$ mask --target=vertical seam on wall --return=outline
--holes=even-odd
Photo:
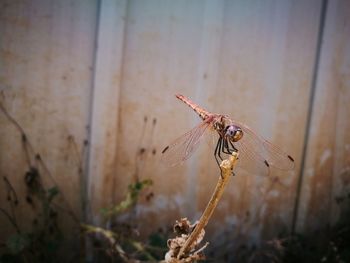
[[[193,156],[188,162],[188,167],[186,177],[187,183],[186,181],[187,186],[186,191],[186,198],[191,200],[185,208],[185,213],[191,218],[195,217],[197,213],[197,203],[198,199],[196,195],[196,177],[198,176],[199,172],[198,160],[199,156]],[[201,94],[200,89],[201,88],[199,84],[201,78],[203,62],[202,63],[203,55],[203,40],[205,32],[204,33],[205,26],[206,12],[208,1],[203,1],[203,14],[201,23],[200,44],[199,51],[198,66],[196,74],[196,82],[194,90],[194,101],[197,101],[197,103],[202,104],[202,100],[201,100],[199,95]],[[190,126],[195,127],[198,123],[198,117],[196,114],[192,114],[190,120]]]
[[[293,235],[295,233],[298,216],[298,214],[302,184],[305,172],[305,166],[308,143],[310,134],[311,126],[311,121],[313,113],[313,109],[315,98],[315,94],[319,69],[323,37],[326,18],[326,13],[328,4],[328,0],[323,0],[322,3],[320,17],[319,26],[319,30],[317,38],[317,42],[314,67],[312,78],[310,94],[309,99],[306,125],[306,129],[304,137],[304,142],[302,152],[301,164],[300,169],[300,175],[298,179],[296,193],[295,201],[293,210],[292,227],[291,231]]]
[[[95,87],[96,68],[98,49],[98,43],[100,27],[100,20],[102,0],[97,0],[96,21],[96,25],[94,38],[94,42],[92,64],[91,77],[90,94],[90,98],[88,108],[88,123],[87,125],[88,129],[87,133],[88,141],[86,155],[85,159],[86,161],[83,169],[85,172],[83,173],[81,195],[82,208],[83,216],[83,220],[87,223],[89,219],[90,209],[88,206],[89,202],[88,197],[89,199],[90,171],[90,163],[92,131],[91,128],[92,128],[93,114]]]
[[[126,0],[125,4],[124,17],[123,38],[121,44],[122,45],[121,49],[120,68],[119,70],[120,74],[119,84],[118,95],[118,99],[117,106],[118,104],[117,121],[117,126],[116,124],[117,129],[116,146],[115,144],[116,149],[119,149],[119,146],[118,133],[120,129],[121,121],[120,123],[121,115],[121,103],[122,85],[124,81],[124,74],[126,57],[126,49],[127,45],[126,44],[127,40],[128,26],[127,19],[129,15],[130,3],[130,2]],[[112,188],[116,189],[116,181],[118,177],[117,178],[116,176],[112,182]],[[114,157],[115,162],[117,163],[118,159],[118,151],[117,151]],[[117,201],[115,195],[112,196],[112,201],[115,202]]]

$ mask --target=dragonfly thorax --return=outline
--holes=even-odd
[[[225,129],[225,138],[228,138],[230,141],[235,142],[239,141],[243,136],[243,132],[241,128],[237,126],[233,125],[227,125]]]
[[[214,129],[219,133],[222,134],[222,132],[223,132],[225,128],[225,124],[223,120],[222,119],[222,118],[218,119],[214,119],[213,124]]]

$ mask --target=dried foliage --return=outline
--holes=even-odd
[[[186,242],[198,223],[192,224],[190,222],[187,218],[183,218],[175,223],[173,230],[177,237],[168,240],[167,245],[169,249],[165,256],[165,262],[169,263],[184,262],[195,262],[199,260],[204,260],[205,258],[204,254],[200,253],[207,247],[208,243],[197,249],[203,239],[206,231],[203,228],[190,246],[189,249],[190,252],[182,258],[178,260],[178,256],[182,248],[185,246]]]
[[[55,187],[45,190],[40,183],[40,175],[33,169],[27,172],[26,176],[32,176],[29,188],[29,192],[26,198],[26,202],[30,205],[36,205],[41,208],[32,222],[32,227],[30,231],[23,231],[17,222],[15,209],[12,210],[12,215],[8,214],[5,210],[1,208],[1,212],[6,215],[7,218],[11,223],[16,231],[6,241],[0,261],[7,262],[59,262],[56,256],[63,242],[63,236],[58,223],[58,214],[57,210],[54,206],[53,202],[59,193],[58,189]],[[19,200],[10,198],[11,194],[9,191],[8,196],[9,196],[8,201],[17,207]],[[8,179],[4,177],[4,181],[9,184]]]
[[[0,110],[7,119],[18,131],[26,161],[27,170],[23,176],[23,182],[26,188],[26,197],[18,196],[13,185],[6,175],[2,177],[7,196],[9,210],[4,207],[0,207],[0,212],[11,224],[15,231],[1,246],[1,251],[0,262],[60,262],[58,255],[64,242],[63,235],[59,225],[59,212],[67,213],[72,217],[75,222],[79,222],[77,218],[63,194],[60,191],[54,179],[43,160],[40,154],[35,151],[24,130],[18,122],[9,114],[0,100]],[[34,216],[27,219],[32,220],[30,229],[24,229],[17,220],[17,209],[19,209],[19,204],[23,206],[28,206],[32,209]],[[43,182],[43,177],[48,177],[51,182],[51,186],[46,186]],[[55,201],[60,197],[66,208],[64,208]]]
[[[92,256],[85,253],[87,249],[84,238],[86,234],[93,239],[92,246],[98,250],[98,255],[92,254],[94,260],[104,259],[127,262],[150,261],[156,261],[164,255],[166,242],[166,233],[162,231],[151,235],[146,245],[139,239],[139,231],[133,223],[118,222],[118,217],[126,214],[136,206],[141,194],[152,185],[152,180],[139,180],[139,173],[143,168],[137,165],[134,177],[135,182],[129,186],[125,199],[118,204],[106,209],[101,209],[108,227],[104,228],[82,223],[74,213],[65,197],[59,189],[54,178],[40,155],[34,149],[21,125],[10,115],[0,99],[0,110],[6,118],[17,130],[20,136],[23,151],[27,164],[27,171],[22,178],[27,190],[26,195],[23,199],[17,195],[15,188],[7,177],[3,177],[4,187],[6,191],[9,210],[0,206],[0,215],[10,222],[14,229],[14,234],[0,244],[0,262],[60,262],[68,260],[65,256],[73,251],[66,251],[63,245],[68,241],[64,236],[60,228],[59,219],[62,213],[68,214],[76,224],[76,229],[81,233],[79,254],[69,255],[69,261],[79,259],[84,262],[88,260],[86,256]],[[21,201],[33,209],[35,216],[30,230],[23,230],[17,220],[16,211]],[[70,146],[74,151],[77,167],[77,171],[80,178],[84,177],[84,165],[79,153],[78,146],[73,136],[67,137]],[[140,146],[136,157],[139,165],[143,163],[148,151]],[[148,201],[152,199],[153,193],[149,192],[146,197]],[[53,186],[47,187],[43,182],[49,182]],[[85,140],[83,144],[83,149],[89,143]],[[155,118],[152,123],[153,127],[152,132],[156,123]],[[85,207],[86,203],[82,199],[82,206]],[[150,153],[155,155],[155,148]],[[145,118],[145,125],[148,119]]]
[[[218,177],[218,182],[214,191],[199,221],[195,225],[191,225],[189,221],[185,218],[175,222],[174,231],[178,235],[173,239],[168,240],[168,246],[169,250],[165,256],[165,262],[169,263],[184,262],[195,262],[205,258],[201,252],[207,247],[208,243],[198,249],[198,247],[204,237],[205,233],[204,229],[213,213],[233,172],[234,167],[238,158],[238,152],[233,152],[228,159],[221,161],[220,168],[221,176]]]

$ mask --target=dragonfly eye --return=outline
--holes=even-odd
[[[230,138],[233,142],[235,142],[239,141],[242,137],[243,136],[243,132],[242,132],[241,128],[234,126],[228,126],[226,129],[226,133],[225,135]]]
[[[243,136],[243,132],[238,126],[233,136],[233,141],[236,142],[240,140]]]

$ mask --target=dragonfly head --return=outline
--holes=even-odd
[[[230,139],[232,142],[236,142],[240,140],[243,136],[243,132],[241,128],[237,126],[233,125],[230,125],[226,127],[225,132],[225,137]]]

